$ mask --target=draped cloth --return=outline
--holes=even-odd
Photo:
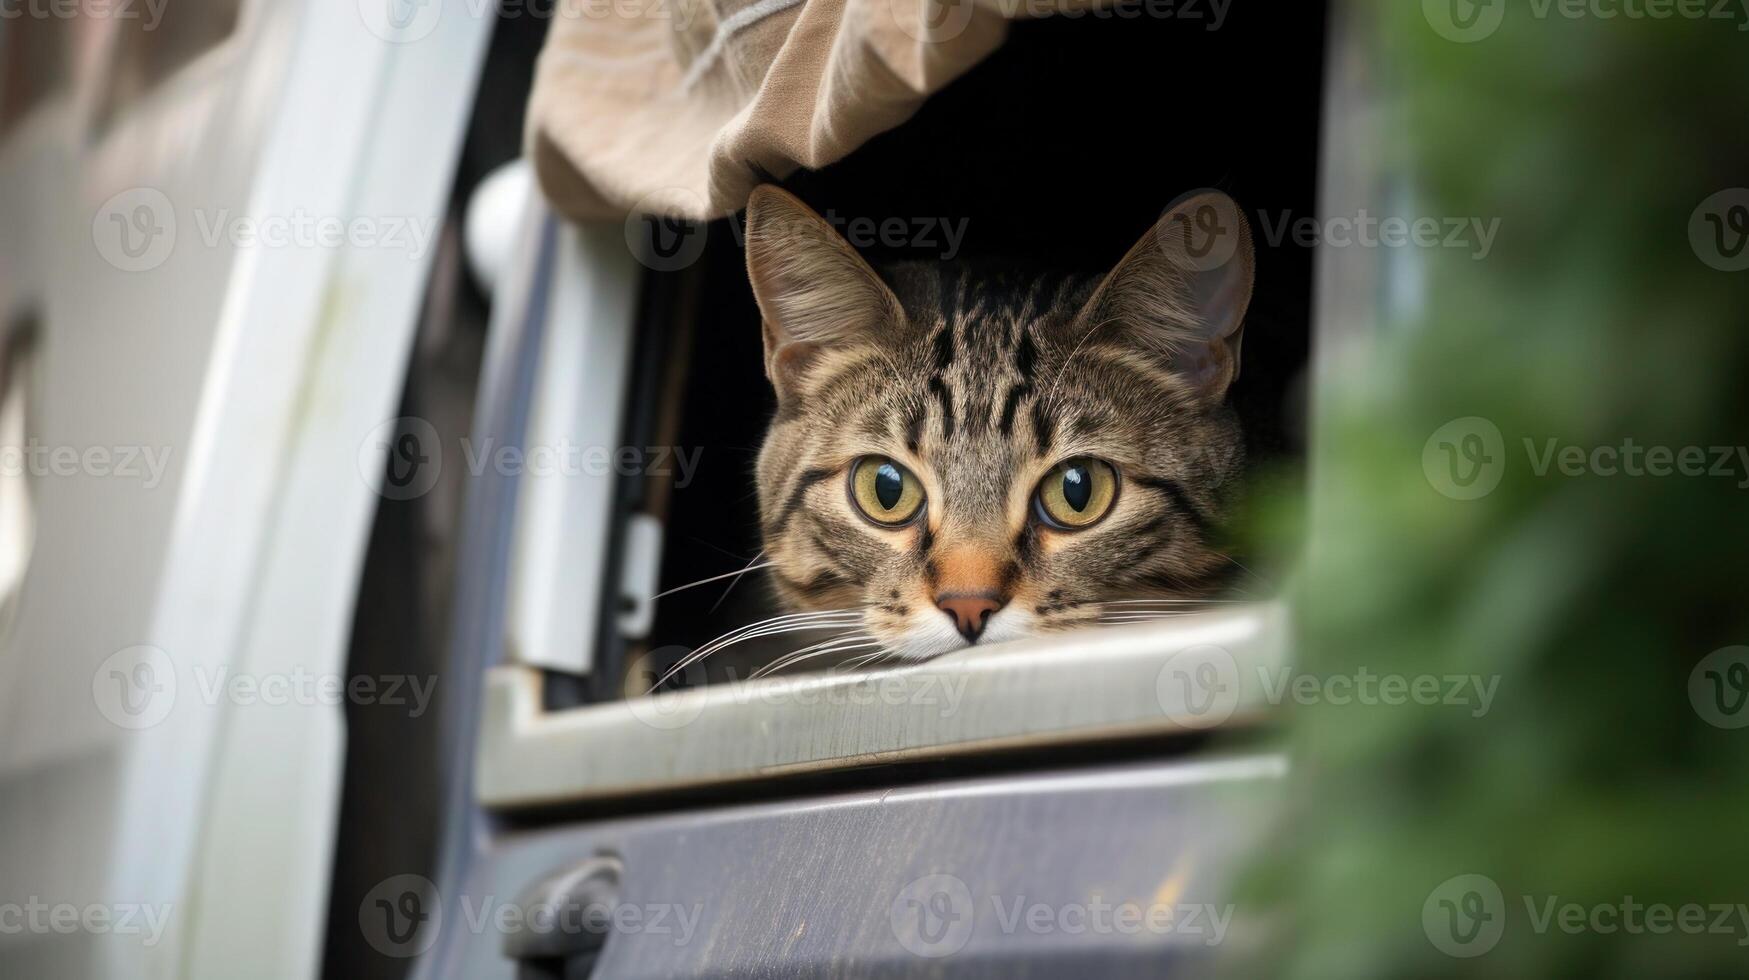
[[[910,117],[926,99],[999,47],[1024,0],[559,0],[539,64],[528,117],[527,148],[540,185],[559,213],[575,220],[620,219],[631,212],[708,220],[738,211],[759,182],[830,164]]]

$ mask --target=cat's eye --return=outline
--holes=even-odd
[[[1035,496],[1037,510],[1044,523],[1060,530],[1079,530],[1093,525],[1108,513],[1116,499],[1118,484],[1116,471],[1110,464],[1092,458],[1077,458],[1062,462],[1052,469],[1041,482]]]
[[[909,523],[921,512],[924,501],[922,486],[916,477],[902,466],[886,457],[870,456],[856,461],[851,472],[850,498],[855,507],[872,522],[885,527],[897,527]]]

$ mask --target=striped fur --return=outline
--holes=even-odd
[[[937,600],[957,594],[994,594],[1001,602],[979,643],[1086,625],[1098,618],[1094,603],[1118,599],[1206,594],[1226,563],[1211,541],[1243,459],[1239,428],[1223,397],[1235,366],[1243,305],[1204,316],[1196,310],[1195,272],[1171,267],[1167,251],[1142,244],[1105,280],[910,264],[877,276],[849,248],[829,245],[831,229],[786,193],[762,187],[749,207],[749,270],[766,321],[767,363],[781,405],[760,454],[757,474],[764,539],[780,600],[794,609],[861,609],[869,631],[903,657],[923,658],[967,645]],[[1031,498],[1041,478],[1059,462],[1079,455],[1104,459],[1120,472],[1119,496],[1105,520],[1078,533],[1054,530],[1036,518]],[[900,530],[880,528],[859,517],[847,493],[852,462],[866,455],[890,456],[918,476],[928,499],[922,519]],[[1248,299],[1251,253],[1247,237],[1233,264]],[[1205,366],[1230,356],[1230,367],[1211,391]],[[1138,283],[1173,294],[1153,298],[1122,294]],[[1159,309],[1158,324],[1111,311]]]

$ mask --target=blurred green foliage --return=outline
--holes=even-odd
[[[1500,220],[1496,242],[1484,259],[1462,249],[1416,249],[1410,302],[1386,302],[1364,369],[1330,373],[1317,387],[1309,551],[1293,596],[1307,673],[1479,674],[1499,678],[1492,709],[1475,718],[1472,705],[1317,705],[1289,711],[1294,790],[1277,848],[1249,884],[1283,926],[1271,976],[1749,976],[1749,923],[1732,911],[1727,932],[1671,930],[1661,936],[1605,916],[1574,931],[1537,923],[1551,902],[1583,906],[1749,904],[1749,731],[1709,723],[1690,695],[1691,673],[1712,651],[1749,642],[1749,471],[1737,456],[1728,476],[1646,476],[1535,469],[1551,438],[1559,446],[1749,446],[1749,273],[1715,270],[1689,235],[1697,207],[1717,192],[1749,183],[1749,16],[1736,4],[1725,18],[1650,18],[1561,13],[1571,5],[1511,2],[1491,35],[1459,43],[1433,28],[1436,6],[1415,0],[1350,4],[1380,107],[1373,154],[1400,213]],[[1475,500],[1452,499],[1422,467],[1430,436],[1454,419],[1479,416],[1499,428],[1504,459],[1497,488]],[[1431,938],[1442,928],[1471,936],[1470,888],[1440,885],[1461,874],[1483,875],[1499,886],[1501,900],[1484,911],[1503,928],[1448,955]],[[1460,14],[1486,13],[1489,5],[1450,0]]]

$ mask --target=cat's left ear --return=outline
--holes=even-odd
[[[835,229],[794,196],[769,184],[754,189],[747,208],[746,253],[749,279],[762,315],[767,373],[782,400],[819,353],[826,349],[867,343],[903,320],[903,310],[891,290]]]
[[[1169,368],[1210,402],[1220,402],[1238,373],[1243,323],[1254,281],[1254,253],[1249,225],[1234,200],[1219,191],[1201,191],[1175,202],[1107,276],[1077,318],[1087,330],[1109,331],[1163,359]]]

